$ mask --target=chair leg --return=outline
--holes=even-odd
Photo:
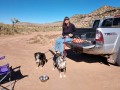
[[[5,87],[0,84],[0,87],[5,88],[3,89],[9,90],[9,89]],[[2,89],[1,88],[1,90],[2,90]]]
[[[12,90],[12,86],[11,79],[11,71],[10,73],[9,81],[10,85],[10,90]]]
[[[8,74],[10,75],[9,78],[9,83],[10,89],[9,89],[5,87],[0,84],[0,87],[4,88],[2,89],[5,90],[3,89],[8,90],[12,90],[12,86],[11,79],[11,72]],[[6,77],[5,75],[4,79]],[[1,88],[0,90],[2,90]]]

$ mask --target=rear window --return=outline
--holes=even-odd
[[[102,24],[102,27],[112,27],[113,19],[114,18],[108,18],[110,19],[105,19]]]
[[[113,25],[113,27],[120,27],[120,18],[114,18]]]
[[[108,18],[110,19],[105,19],[102,24],[102,27],[120,27],[120,18]]]
[[[95,20],[93,26],[93,28],[97,28],[99,25],[100,20]]]

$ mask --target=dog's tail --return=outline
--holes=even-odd
[[[55,55],[55,52],[49,49],[50,52],[54,55]]]

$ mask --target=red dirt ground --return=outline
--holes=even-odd
[[[25,77],[21,78],[15,82],[16,81],[12,81],[12,85],[14,90],[120,90],[120,67],[112,65],[109,66],[105,64],[102,64],[98,61],[102,61],[102,58],[98,56],[87,55],[81,54],[74,54],[73,52],[69,51],[69,54],[67,60],[67,69],[66,78],[59,78],[59,74],[57,70],[55,68],[54,72],[52,69],[53,67],[52,54],[49,52],[48,51],[47,53],[48,49],[52,48],[53,46],[54,41],[56,38],[51,39],[51,38],[46,39],[48,42],[46,46],[44,43],[34,43],[32,44],[28,42],[33,38],[38,35],[58,35],[62,32],[60,31],[52,31],[50,32],[38,32],[32,33],[28,35],[22,35],[8,36],[0,37],[0,55],[5,55],[7,60],[13,68],[20,66],[20,70],[23,76],[28,75]],[[46,55],[48,60],[48,61],[43,68],[43,69],[40,68],[36,69],[34,58],[34,53],[39,51],[41,52],[47,52]],[[45,82],[41,82],[39,79],[40,76],[45,74],[49,76],[49,80]],[[5,86],[9,84],[7,83],[6,83]]]

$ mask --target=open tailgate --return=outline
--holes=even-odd
[[[76,50],[80,52],[83,52],[85,49],[85,51],[91,49],[95,47],[95,45],[90,42],[86,42],[78,43],[70,42],[66,42],[66,46],[74,50]]]

